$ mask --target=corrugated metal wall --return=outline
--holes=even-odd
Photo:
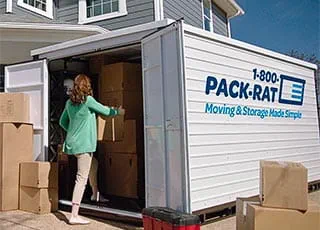
[[[186,33],[185,38],[186,73],[188,108],[188,134],[191,176],[191,192],[192,210],[194,211],[234,201],[236,197],[257,195],[259,184],[259,159],[283,160],[301,162],[309,169],[309,181],[320,180],[320,154],[317,112],[314,77],[314,71],[309,69],[272,58],[205,38],[202,38]],[[222,96],[217,97],[215,94],[205,95],[206,76],[213,76],[219,79],[225,78],[227,82],[234,80],[244,81],[252,84],[260,84],[264,87],[271,84],[252,79],[254,68],[273,72],[301,78],[306,80],[303,106],[289,105],[252,100],[252,97],[247,100]],[[270,108],[298,110],[303,114],[302,119],[266,118],[242,116],[231,117],[224,114],[211,114],[205,113],[205,103],[212,103],[219,106],[227,105],[234,106],[249,106],[253,108]],[[274,86],[280,86],[278,81]]]
[[[121,17],[114,18],[95,22],[90,24],[98,25],[110,30],[114,30],[150,22],[154,20],[154,0],[127,0],[127,7],[128,15]],[[65,1],[61,1],[58,9],[57,10],[57,18],[60,20],[76,24],[78,23],[78,1],[72,0]]]
[[[186,0],[182,1],[170,0],[163,0],[164,16],[166,18],[174,19],[175,20],[179,19],[184,18],[186,24],[192,25],[199,28],[203,28],[202,15],[202,5],[200,0]]]

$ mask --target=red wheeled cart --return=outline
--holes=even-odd
[[[184,213],[173,210],[174,209],[155,207],[150,208],[143,209],[143,224],[145,230],[200,230],[200,220],[198,216]]]

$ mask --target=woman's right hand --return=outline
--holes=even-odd
[[[118,109],[118,114],[123,116],[124,114],[125,116],[125,109],[121,108],[123,107],[121,105]]]

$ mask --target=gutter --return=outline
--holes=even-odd
[[[245,12],[238,4],[235,0],[229,0],[229,2],[237,11],[237,13],[233,16],[228,18],[230,19],[234,17],[244,15],[245,13]]]

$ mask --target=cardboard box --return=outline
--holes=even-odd
[[[306,211],[308,208],[308,182],[307,178],[308,174],[307,169],[303,165],[298,163],[282,162],[265,161],[261,161],[260,174],[261,172],[260,183],[260,197],[262,204],[262,206],[267,207],[282,208],[299,210]]]
[[[100,79],[100,90],[99,88],[100,95],[100,99],[102,94],[106,92],[117,91],[127,90],[132,91],[142,91],[142,68],[140,64],[128,63],[120,62],[122,63],[117,63],[103,66],[102,69]]]
[[[137,145],[138,143],[136,127],[136,121],[134,120],[126,120],[124,124],[124,136],[123,141],[117,141],[113,142],[101,141],[98,142],[98,151],[101,153],[115,152],[124,153],[136,153],[137,151]]]
[[[63,152],[63,146],[64,145],[60,144],[57,146],[58,160],[58,164],[68,164],[69,159],[69,155]]]
[[[124,116],[106,117],[97,116],[97,132],[98,132],[97,136],[99,141],[120,141],[124,140]]]
[[[43,162],[24,162],[20,164],[20,186],[23,186],[37,188],[58,188],[58,170],[57,163]]]
[[[89,59],[89,69],[91,74],[97,74],[101,72],[102,67],[104,64],[104,55],[99,55],[95,56]]]
[[[238,198],[236,201],[236,230],[248,230],[244,227],[246,227],[246,215],[247,205],[250,204],[256,204],[260,205],[260,201],[259,197],[254,197],[250,198]]]
[[[38,214],[48,214],[46,213],[54,212],[58,210],[58,189],[44,188],[34,188],[21,186],[20,189],[20,202],[19,209],[25,211],[32,212]]]
[[[281,209],[262,207],[261,205],[252,203],[246,199],[237,199],[237,230],[303,230],[320,230],[320,206],[313,202],[309,200],[309,208],[307,212],[302,212],[297,210],[285,209]],[[239,204],[243,207],[242,209],[238,208]]]
[[[31,124],[26,124],[0,123],[0,211],[10,210],[14,210],[18,209],[19,197],[19,166],[21,162],[32,161],[33,157],[33,128]]]
[[[137,170],[137,154],[117,153],[106,153],[102,158],[100,174],[100,179],[101,177],[103,181],[102,186],[103,187],[101,192],[108,195],[112,195],[122,197],[133,198],[137,198],[138,171]]]
[[[142,91],[112,91],[114,92],[109,92],[101,93],[99,99],[101,103],[107,106],[118,107],[122,106],[126,111],[125,118],[126,120],[131,119],[136,119],[140,118],[140,120],[143,116],[143,100]]]
[[[28,95],[21,93],[0,93],[0,122],[4,122],[23,123],[30,123],[30,100]]]

